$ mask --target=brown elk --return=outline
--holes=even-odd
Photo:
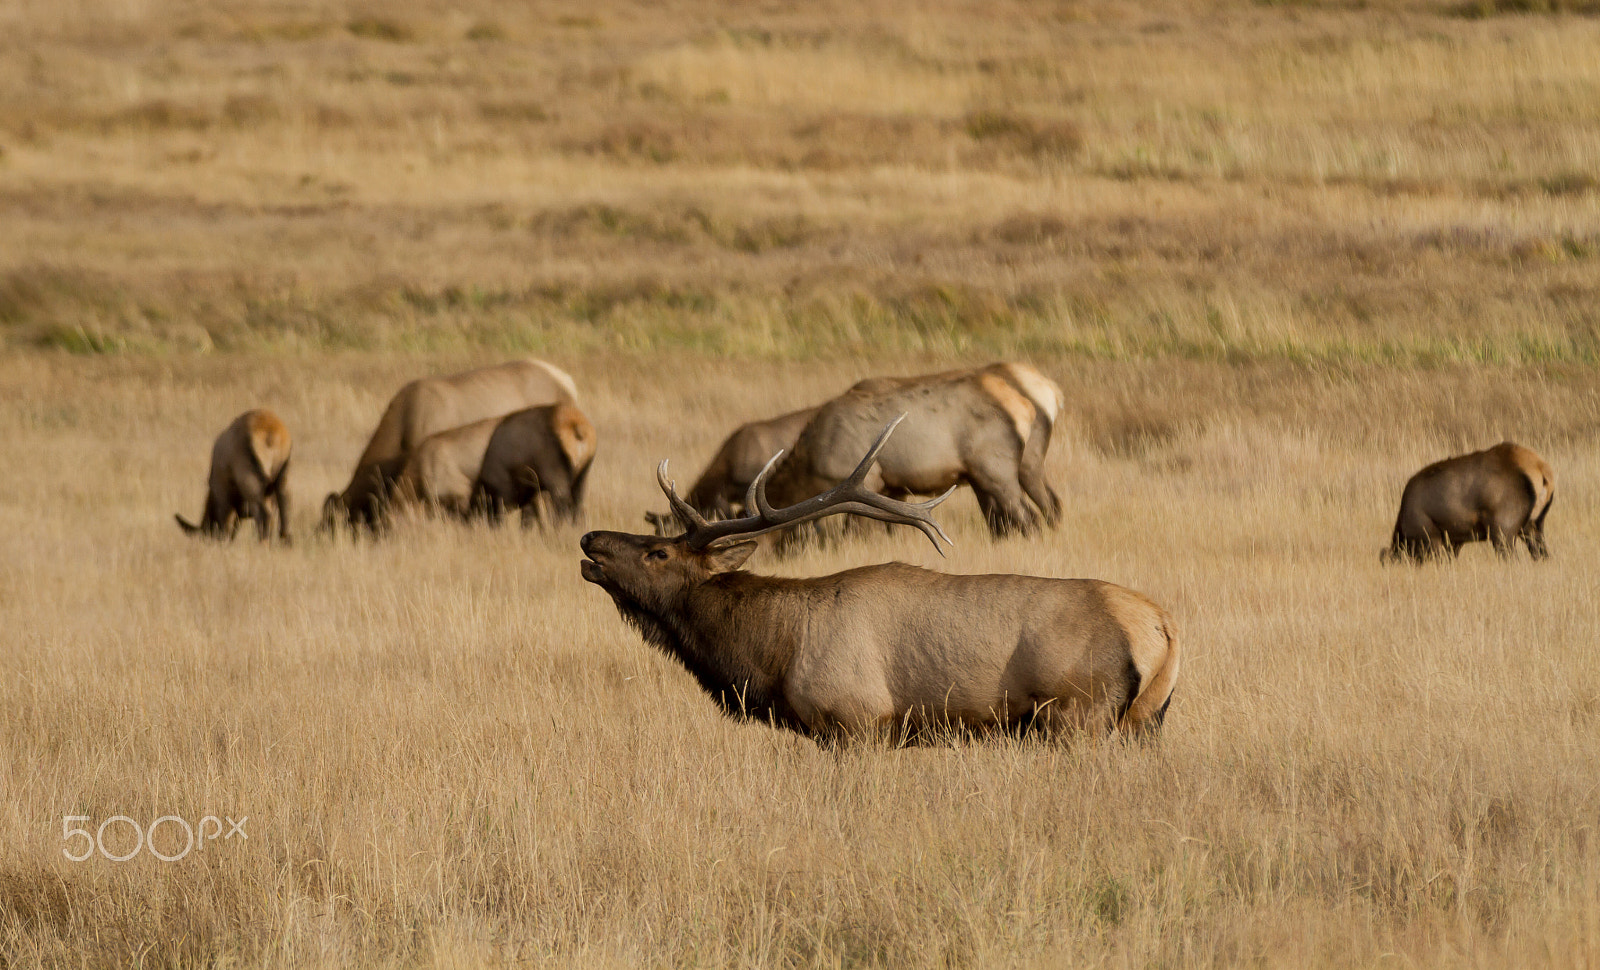
[[[898,413],[908,414],[905,427],[879,458],[879,466],[868,479],[868,488],[891,495],[934,494],[959,484],[972,486],[993,536],[1037,531],[1040,516],[1053,527],[1059,519],[1060,501],[1044,476],[1044,463],[1054,423],[1064,400],[1059,387],[1029,365],[997,364],[983,368],[907,378],[878,378],[859,382],[846,393],[822,406],[797,438],[792,452],[773,470],[770,487],[775,502],[793,502],[843,480],[877,428]]]
[[[807,408],[767,420],[750,422],[740,427],[726,439],[686,496],[688,503],[705,517],[730,518],[735,515],[735,503],[741,502],[756,476],[775,454],[792,448],[797,437],[816,412],[817,408]],[[646,512],[646,517],[660,537],[687,526],[671,513]]]
[[[280,540],[290,542],[287,476],[292,444],[288,430],[281,420],[269,410],[257,409],[242,413],[218,436],[213,447],[208,482],[208,494],[201,521],[197,526],[178,514],[174,517],[185,532],[213,538],[234,537],[240,522],[247,517],[255,521],[259,540],[266,540],[270,533],[267,501],[271,500],[276,507]]]
[[[1447,551],[1453,557],[1464,543],[1488,540],[1502,558],[1511,555],[1519,538],[1525,543],[1534,560],[1548,557],[1543,524],[1553,498],[1554,476],[1550,466],[1532,450],[1508,441],[1490,448],[1436,462],[1420,470],[1405,485],[1390,547],[1383,555],[1384,560],[1419,562]]]
[[[383,496],[393,487],[393,480],[413,450],[431,435],[485,419],[500,417],[523,408],[560,403],[576,403],[577,393],[571,377],[559,368],[540,360],[524,359],[441,377],[425,378],[407,383],[391,400],[361,456],[347,488],[341,493],[330,493],[324,503],[322,528],[329,529],[342,517],[354,525],[375,525],[382,513]]]
[[[409,453],[389,489],[390,500],[399,505],[418,505],[451,513],[464,518],[469,514],[472,495],[490,439],[502,419],[496,416],[428,436]]]
[[[548,501],[553,521],[575,521],[580,511],[587,477],[596,450],[597,436],[586,415],[570,404],[525,409],[500,419],[487,444],[473,495],[472,506],[483,510],[492,524],[497,524],[507,508],[520,508],[522,524],[528,526],[538,517],[538,498],[542,493]]]
[[[944,728],[977,731],[1104,729],[1138,735],[1160,727],[1179,669],[1179,646],[1170,616],[1140,593],[1101,581],[1008,575],[951,575],[891,562],[820,577],[780,578],[740,572],[761,534],[836,513],[852,513],[919,528],[937,547],[943,533],[928,512],[951,493],[918,505],[895,500],[866,487],[866,479],[898,420],[878,436],[854,471],[830,490],[784,508],[773,508],[766,496],[767,469],[752,483],[746,503],[752,515],[710,523],[677,494],[662,462],[657,482],[689,530],[676,538],[593,531],[582,538],[581,576],[609,593],[620,613],[651,643],[682,663],[726,713],[768,721],[825,743],[865,734],[920,741]]]

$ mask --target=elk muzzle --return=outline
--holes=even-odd
[[[608,557],[608,551],[606,547],[611,544],[605,541],[616,534],[601,532],[590,532],[581,537],[579,545],[586,558],[580,564],[581,577],[591,583],[604,586],[606,577],[602,561]]]

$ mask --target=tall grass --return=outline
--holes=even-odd
[[[1175,613],[1186,650],[1183,678],[1161,740],[1135,747],[1089,738],[1061,746],[991,742],[903,751],[825,751],[783,732],[722,719],[686,673],[645,646],[577,572],[576,529],[545,533],[415,522],[383,542],[320,541],[309,534],[321,492],[339,486],[388,393],[421,365],[408,356],[277,356],[200,359],[13,357],[0,412],[10,456],[0,474],[0,819],[0,953],[10,965],[469,965],[516,961],[565,966],[1369,965],[1584,966],[1600,960],[1600,865],[1595,840],[1600,681],[1593,671],[1598,406],[1587,371],[1444,365],[1430,371],[1207,362],[1041,361],[1070,394],[1049,470],[1069,509],[1061,529],[1036,540],[990,541],[965,495],[940,510],[957,546],[942,563],[914,535],[871,536],[753,568],[809,575],[897,557],[946,569],[1103,577],[1144,591]],[[863,375],[958,364],[955,358],[794,363],[602,354],[568,360],[602,438],[587,512],[589,528],[636,528],[661,501],[649,471],[660,458],[697,466],[731,424],[826,396]],[[1549,563],[1500,562],[1479,546],[1448,566],[1379,567],[1400,486],[1422,462],[1504,436],[1536,446],[1558,473]],[[238,409],[273,406],[294,431],[298,543],[290,549],[186,540],[169,517],[199,507],[209,440]],[[248,839],[212,840],[179,862],[63,859],[62,818],[245,816]],[[132,836],[121,822],[105,833],[110,852],[127,852]],[[182,847],[170,822],[159,845],[169,855]]]

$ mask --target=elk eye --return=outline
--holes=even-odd
[[[653,560],[665,560],[669,557],[665,549],[658,548],[651,550],[645,558]]]

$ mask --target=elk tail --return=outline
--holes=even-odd
[[[1530,468],[1523,468],[1522,473],[1533,503],[1529,513],[1529,519],[1542,525],[1543,520],[1553,500],[1553,483],[1544,469]]]
[[[553,416],[554,431],[571,470],[576,474],[587,466],[594,456],[596,448],[596,434],[590,422],[577,409],[560,405]]]
[[[175,514],[174,518],[186,534],[192,535],[198,533],[201,529],[201,527],[189,521],[180,514]]]
[[[250,452],[261,481],[269,484],[268,492],[274,489],[280,482],[288,463],[288,449],[287,432],[280,422],[268,415],[259,412],[249,428]],[[273,457],[281,448],[285,454],[283,463],[274,475],[271,465]]]
[[[1015,364],[1006,364],[1006,369],[1016,386],[1044,415],[1047,427],[1052,427],[1059,417],[1065,406],[1064,393],[1059,385],[1030,366]]]
[[[1137,692],[1120,717],[1117,726],[1119,734],[1136,737],[1155,733],[1161,726],[1175,686],[1180,664],[1180,649],[1173,621],[1163,613],[1158,630],[1165,640],[1165,647],[1158,665],[1147,675],[1142,676]]]
[[[572,377],[564,370],[545,361],[529,358],[530,362],[544,370],[547,374],[567,395],[568,400],[574,402],[578,400],[576,385]]]

